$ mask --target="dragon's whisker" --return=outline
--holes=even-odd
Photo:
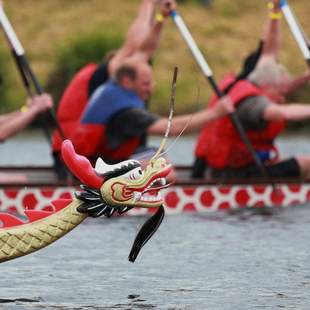
[[[92,205],[88,206],[88,210],[92,210],[105,205],[103,204],[105,203],[100,202],[99,203]]]
[[[174,140],[173,140],[163,152],[158,155],[159,157],[164,155],[168,153],[176,143],[182,135],[187,128],[192,119],[193,115],[193,113],[191,116],[184,127]]]
[[[187,128],[189,124],[192,120],[195,112],[193,112],[190,116],[184,127],[174,140],[174,141],[171,142],[170,145],[168,145],[167,149],[158,155],[158,157],[162,156],[168,153],[176,143]],[[200,89],[201,91],[200,84],[198,78],[197,79],[197,86],[198,84],[197,91],[197,95],[196,100],[197,104],[197,108],[198,110],[200,95]]]
[[[173,79],[172,83],[170,99],[169,104],[170,109],[167,126],[166,131],[164,135],[163,139],[157,151],[153,157],[151,158],[150,162],[154,161],[157,157],[158,158],[161,152],[164,148],[168,138],[170,132],[174,110],[175,95],[176,89],[176,85],[178,72],[178,68],[176,66],[174,69]]]

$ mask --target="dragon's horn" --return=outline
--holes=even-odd
[[[119,163],[113,164],[107,164],[103,159],[99,157],[96,162],[95,167],[94,169],[97,175],[105,177],[104,176],[108,174],[109,174],[114,171],[122,169],[124,167],[128,166],[137,167],[141,166],[140,162],[137,160],[131,159],[123,161]]]
[[[62,157],[65,163],[72,173],[84,184],[90,187],[95,188],[100,188],[104,180],[103,178],[98,176],[94,170],[90,162],[87,158],[76,153],[72,143],[70,140],[65,140],[62,144],[61,151]]]
[[[95,170],[97,174],[104,174],[106,172],[107,168],[106,169],[107,164],[102,160],[103,159],[99,157],[96,162],[95,166]]]

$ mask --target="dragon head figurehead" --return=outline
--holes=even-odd
[[[161,223],[165,214],[163,206],[163,200],[160,194],[160,190],[168,186],[166,183],[166,177],[171,172],[172,168],[171,164],[168,164],[164,158],[155,156],[150,161],[144,170],[138,160],[127,160],[114,165],[108,165],[102,159],[98,159],[94,169],[86,157],[76,154],[72,144],[68,139],[62,143],[62,157],[67,166],[71,171],[83,184],[81,187],[83,191],[76,193],[76,197],[82,202],[77,209],[77,211],[96,217],[103,215],[110,217],[114,212],[123,213],[135,207],[141,207],[145,208],[156,207],[157,209],[156,213],[144,223],[137,235],[129,255],[129,260],[134,262],[140,250],[155,232]]]
[[[112,170],[110,166],[104,163],[102,159],[98,158],[95,169],[97,174],[103,176],[105,179],[100,189],[101,196],[110,206],[127,206],[147,208],[152,207],[158,207],[162,205],[163,201],[160,190],[168,186],[166,179],[167,175],[172,171],[171,164],[168,164],[164,158],[160,157],[149,162],[145,169],[141,169],[141,164],[135,160],[129,160],[116,165],[115,164]]]
[[[83,191],[77,193],[76,197],[84,202],[79,208],[79,212],[86,213],[92,216],[100,216],[102,215],[111,216],[114,212],[123,213],[134,207],[150,208],[151,207],[159,207],[164,203],[159,190],[169,186],[166,181],[167,175],[171,172],[172,168],[171,164],[168,164],[165,159],[161,157],[152,159],[143,170],[140,162],[136,160],[127,160],[116,164],[110,165],[106,163],[100,158],[97,159],[95,168],[93,168],[86,157],[76,154],[73,146],[71,142],[68,140],[63,142],[62,149],[62,156],[66,164],[71,171],[83,184],[81,187]]]

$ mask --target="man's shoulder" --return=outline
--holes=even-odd
[[[113,117],[110,121],[110,123],[114,125],[116,129],[117,128],[116,124],[121,125],[124,127],[141,127],[144,131],[144,127],[147,127],[155,121],[159,119],[159,116],[152,113],[144,109],[134,107],[130,107],[122,110],[117,113]]]
[[[149,110],[134,107],[130,107],[125,109],[120,112],[119,111],[119,115],[123,116],[124,117],[132,118],[141,117],[145,117],[154,116],[155,118],[155,115],[148,111]]]
[[[258,95],[256,95],[250,96],[246,98],[240,102],[240,105],[264,105],[264,106],[272,103],[272,101],[266,96],[262,94]]]
[[[122,88],[121,88],[112,80],[108,80],[107,82],[101,85],[97,88],[89,99],[88,106],[89,107],[91,107],[97,104],[100,104],[101,101],[106,100],[110,100],[111,98],[109,97],[114,96],[116,96],[123,92]]]
[[[102,85],[98,88],[90,99],[90,100],[101,99],[111,100],[109,99],[129,100],[141,101],[141,100],[135,92],[124,87],[113,80],[109,80],[104,84]]]

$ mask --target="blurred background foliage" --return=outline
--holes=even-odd
[[[64,88],[75,72],[86,63],[101,61],[107,51],[117,48],[121,43],[138,9],[140,0],[3,0],[5,9],[25,49],[33,68],[42,84],[51,92],[57,102]],[[207,59],[217,80],[221,79],[226,73],[238,71],[245,56],[256,47],[263,31],[263,27],[267,17],[266,1],[258,0],[249,1],[245,0],[184,0],[179,2],[179,11]],[[172,20],[167,20],[160,44],[153,61],[156,90],[151,102],[150,109],[154,112],[166,115],[168,111],[168,103],[173,67],[178,65],[180,72],[177,86],[176,105],[176,113],[193,112],[205,106],[211,94],[210,89]],[[3,35],[0,47],[0,70],[4,86],[1,90],[1,112],[9,111],[22,105],[25,99],[25,93],[10,56]],[[303,73],[307,68],[300,52],[284,20],[283,21],[283,47],[281,51],[280,58],[293,74]],[[310,33],[310,21],[307,15],[310,5],[309,0],[291,0],[291,6],[306,32]],[[295,100],[309,101],[310,87],[295,96]]]
[[[94,32],[71,40],[61,47],[57,52],[55,64],[54,68],[48,76],[48,79],[46,85],[46,90],[52,94],[56,102],[58,102],[66,86],[78,70],[90,62],[98,63],[102,62],[105,55],[114,50],[120,47],[124,37],[118,34],[113,36],[102,33]]]

